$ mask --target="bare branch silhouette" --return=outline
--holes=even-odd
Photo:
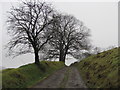
[[[79,49],[79,50],[86,49],[87,49],[89,45],[88,38],[90,36],[89,31],[89,29],[83,25],[83,23],[79,21],[79,20],[74,17],[70,15],[66,15],[59,14],[55,15],[54,15],[53,19],[54,18],[53,26],[55,27],[52,28],[54,32],[52,35],[53,35],[53,37],[49,42],[50,45],[52,45],[52,47],[55,47],[53,48],[59,51],[59,60],[61,61],[65,61],[66,54],[74,52]],[[56,55],[58,55],[57,53]]]
[[[35,55],[35,63],[38,64],[39,62],[39,56],[38,54],[42,47],[52,38],[50,32],[48,30],[48,28],[52,21],[52,17],[54,12],[54,10],[51,6],[51,5],[44,2],[34,1],[29,2],[25,1],[27,2],[23,2],[20,7],[13,7],[9,13],[11,15],[8,18],[7,22],[9,26],[8,27],[8,33],[13,37],[8,44],[9,50],[9,55],[17,56],[23,54],[30,53],[34,53]],[[47,33],[48,31],[49,33]]]

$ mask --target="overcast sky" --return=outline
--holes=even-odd
[[[87,26],[91,31],[91,35],[90,40],[91,38],[91,43],[95,46],[101,47],[102,48],[106,48],[110,46],[117,46],[118,44],[118,9],[117,2],[52,2],[53,6],[60,12],[64,12],[65,13],[74,15],[75,17],[81,21],[83,21],[85,26]],[[8,42],[9,38],[9,37],[6,33],[6,25],[5,21],[7,16],[6,11],[10,11],[9,10],[12,4],[13,5],[17,6],[17,4],[13,2],[6,2],[4,3],[0,3],[1,5],[0,9],[0,14],[2,18],[2,23],[0,23],[1,29],[0,34],[2,34],[2,63],[4,67],[17,67],[24,64],[31,63],[34,61],[34,56],[30,54],[31,55],[25,55],[17,57],[13,59],[5,56],[6,50],[3,49],[5,44]]]

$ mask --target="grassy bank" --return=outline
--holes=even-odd
[[[82,77],[88,87],[93,88],[108,88],[112,87],[113,88],[117,88],[119,86],[120,88],[120,84],[118,82],[118,63],[120,63],[119,58],[118,52],[118,48],[114,48],[114,49],[102,52],[102,53],[95,55],[89,56],[91,57],[86,58],[80,62],[75,64],[75,65],[78,69],[79,70]]]
[[[54,62],[46,61],[42,61],[40,65],[40,67],[36,66],[35,64],[31,64],[25,65],[15,69],[7,69],[2,71],[2,87],[5,88],[24,88],[29,87],[33,85],[39,81],[42,80],[57,70],[63,67],[64,67],[64,63],[60,62]]]

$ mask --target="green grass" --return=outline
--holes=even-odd
[[[93,55],[87,58],[86,58],[80,62],[75,64],[75,65],[78,69],[79,70],[82,77],[86,84],[89,88],[111,88],[109,87],[115,88],[120,87],[120,84],[118,82],[118,63],[120,63],[119,61],[118,48],[114,48],[114,49],[106,51],[103,52],[96,55]]]
[[[64,63],[62,62],[57,62],[43,61],[40,63],[40,67],[36,66],[38,65],[32,64],[25,65],[15,69],[7,69],[2,71],[2,88],[26,88],[30,87],[35,84],[39,81],[42,80],[50,75],[57,70],[63,67],[64,67]]]
[[[0,90],[2,86],[2,70],[0,70]]]

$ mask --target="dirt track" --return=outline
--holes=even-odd
[[[52,75],[47,78],[41,82],[37,83],[33,88],[87,88],[81,78],[78,71],[75,67],[67,67],[63,68],[57,71]]]

